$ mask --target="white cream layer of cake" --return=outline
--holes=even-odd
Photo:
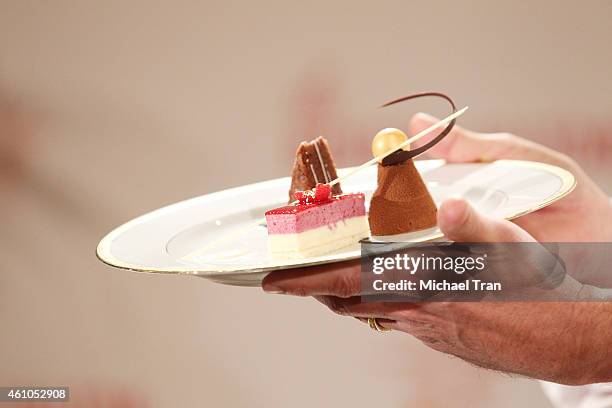
[[[332,225],[325,225],[298,233],[280,234],[270,234],[268,237],[269,252],[273,258],[284,259],[291,259],[317,256],[326,254],[338,249],[357,243],[361,239],[370,235],[367,215],[347,218]]]

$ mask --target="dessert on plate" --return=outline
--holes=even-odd
[[[318,184],[314,190],[298,191],[295,195],[296,201],[286,206],[270,210],[265,213],[268,231],[268,242],[269,252],[272,257],[285,259],[300,258],[322,255],[357,242],[361,239],[369,236],[369,231],[365,208],[365,197],[363,193],[332,195],[332,188],[327,184]]]
[[[377,188],[372,197],[369,210],[369,223],[372,235],[379,236],[392,235],[411,232],[433,227],[437,224],[437,208],[412,159],[408,158],[407,160],[390,160],[391,164],[378,163]],[[373,142],[372,149],[375,156],[407,140],[406,134],[397,129],[384,129],[376,135]]]
[[[386,236],[412,232],[433,227],[437,224],[437,208],[426,186],[416,168],[412,159],[427,151],[439,142],[450,133],[456,122],[456,117],[466,111],[466,107],[457,112],[455,104],[450,97],[440,92],[421,92],[399,98],[385,103],[383,107],[422,97],[436,97],[446,100],[452,108],[453,112],[450,116],[437,124],[420,132],[409,140],[401,130],[391,128],[380,131],[375,137],[372,143],[373,161],[378,161],[377,188],[370,203],[369,214],[369,219],[372,235],[379,236]],[[429,141],[414,149],[410,149],[409,143],[417,140],[445,123],[445,128]]]
[[[292,179],[289,194],[289,202],[294,201],[294,194],[298,191],[306,191],[315,188],[318,183],[328,183],[337,178],[336,169],[329,145],[326,139],[321,136],[309,142],[303,142],[298,146],[293,167],[291,174]],[[343,194],[339,183],[332,186],[332,193],[335,195]]]
[[[391,128],[380,131],[372,142],[373,159],[355,168],[343,176],[348,177],[361,169],[378,162],[377,187],[371,199],[369,212],[366,217],[364,193],[342,194],[335,166],[328,143],[323,137],[299,145],[294,163],[288,205],[266,212],[269,252],[275,258],[294,258],[321,255],[349,245],[369,236],[370,230],[373,236],[390,236],[434,227],[437,222],[437,208],[412,159],[432,147],[449,133],[455,123],[454,114],[442,121],[448,123],[447,127],[432,140],[414,150],[410,150],[409,143],[432,131],[435,127],[423,131],[409,140],[401,130]],[[386,103],[385,106],[424,96],[436,96],[447,100],[456,111],[453,101],[446,95],[436,92],[426,92],[403,97]]]

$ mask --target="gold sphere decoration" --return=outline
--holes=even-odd
[[[373,139],[372,144],[372,153],[374,157],[376,157],[387,152],[392,149],[397,150],[396,147],[407,140],[409,140],[405,133],[398,129],[394,128],[385,128],[377,133]],[[402,148],[402,150],[410,150],[410,146],[407,145]]]

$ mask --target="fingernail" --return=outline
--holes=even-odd
[[[466,201],[462,199],[451,198],[445,201],[442,205],[440,209],[440,223],[448,229],[454,229],[460,227],[466,215],[466,211],[468,210],[468,205]]]
[[[425,129],[438,121],[436,118],[428,114],[420,112],[420,113],[415,114],[412,118],[410,122],[410,127],[412,132],[419,132]]]
[[[415,119],[432,123],[435,123],[439,121],[439,119],[429,114],[423,112],[419,112],[414,115]]]
[[[280,288],[273,285],[265,285],[263,288],[264,291],[269,294],[283,294],[286,292]]]

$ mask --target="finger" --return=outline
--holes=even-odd
[[[432,349],[453,355],[456,348],[449,339],[449,336],[446,330],[449,330],[444,326],[440,326],[432,324],[414,324],[413,322],[405,321],[392,321],[378,320],[379,324],[384,327],[396,331],[400,331],[411,335]]]
[[[459,126],[455,125],[449,134],[442,140],[427,151],[428,155],[434,158],[442,158],[451,161],[475,161],[479,160],[481,149],[476,146],[472,133],[464,129]],[[430,115],[423,113],[418,113],[411,119],[410,128],[412,133],[416,134],[436,123],[438,119]],[[414,147],[419,147],[431,141],[439,132],[433,132],[414,143]]]
[[[362,302],[361,297],[342,298],[334,296],[316,296],[316,299],[325,305],[331,310],[337,314],[344,316],[351,316],[359,318],[365,318],[374,317],[395,320],[401,319],[414,321],[416,322],[425,320],[425,314],[417,304],[405,302],[370,302],[366,303]]]
[[[389,329],[395,331],[404,331],[400,329],[400,323],[397,321],[381,318],[377,319],[377,323],[381,326],[386,329]]]
[[[382,318],[376,318],[376,321],[380,327],[381,326],[383,329],[396,330],[397,332],[397,328],[394,329],[394,327],[397,327],[397,322],[393,320]]]
[[[263,279],[262,286],[265,292],[272,293],[286,294],[298,296],[314,296],[331,295],[341,297],[347,297],[359,295],[361,288],[360,279],[361,265],[359,260],[353,261],[280,271],[270,273]]]
[[[378,324],[384,327],[386,327],[381,324],[382,323],[384,322],[387,326],[388,325],[395,323],[395,321],[386,319],[379,318],[381,319],[377,319]],[[355,317],[355,319],[356,319],[362,323],[369,325],[369,320],[368,318],[360,317]]]
[[[462,242],[531,242],[535,241],[529,234],[516,225],[509,221],[497,219],[483,215],[474,209],[468,202],[463,199],[448,199],[442,203],[438,211],[438,225],[446,237],[453,241]]]
[[[343,316],[352,316],[364,323],[368,324],[368,318],[375,317],[379,325],[385,328],[397,331],[402,331],[412,335],[429,346],[441,351],[445,351],[448,342],[444,340],[448,337],[445,333],[449,325],[444,319],[428,312],[432,305],[445,306],[441,303],[431,304],[420,304],[400,302],[384,302],[362,303],[360,297],[340,298],[329,296],[317,296],[316,298],[336,313]]]
[[[377,318],[376,320],[379,326],[395,331],[400,331],[411,335],[416,338],[429,347],[442,352],[451,353],[454,349],[448,340],[448,336],[442,328],[430,323],[417,323],[410,321],[399,321],[382,318]]]
[[[366,324],[368,323],[368,319],[367,318],[359,317],[355,317],[355,319],[356,319],[362,323]]]
[[[397,327],[397,322],[390,320],[382,318],[376,318],[377,322],[379,326],[393,330],[391,327]],[[369,319],[367,318],[356,317],[356,319],[369,326],[370,324]]]
[[[460,162],[489,161],[501,159],[510,159],[533,160],[558,165],[565,168],[573,167],[571,161],[565,156],[555,151],[525,139],[506,133],[483,134],[467,130],[456,125],[446,137],[427,152],[431,157],[444,159],[450,162]],[[411,120],[411,132],[415,134],[429,127],[438,121],[436,117],[423,113],[417,113]],[[434,138],[438,134],[435,132],[414,143],[415,147],[419,147]]]

